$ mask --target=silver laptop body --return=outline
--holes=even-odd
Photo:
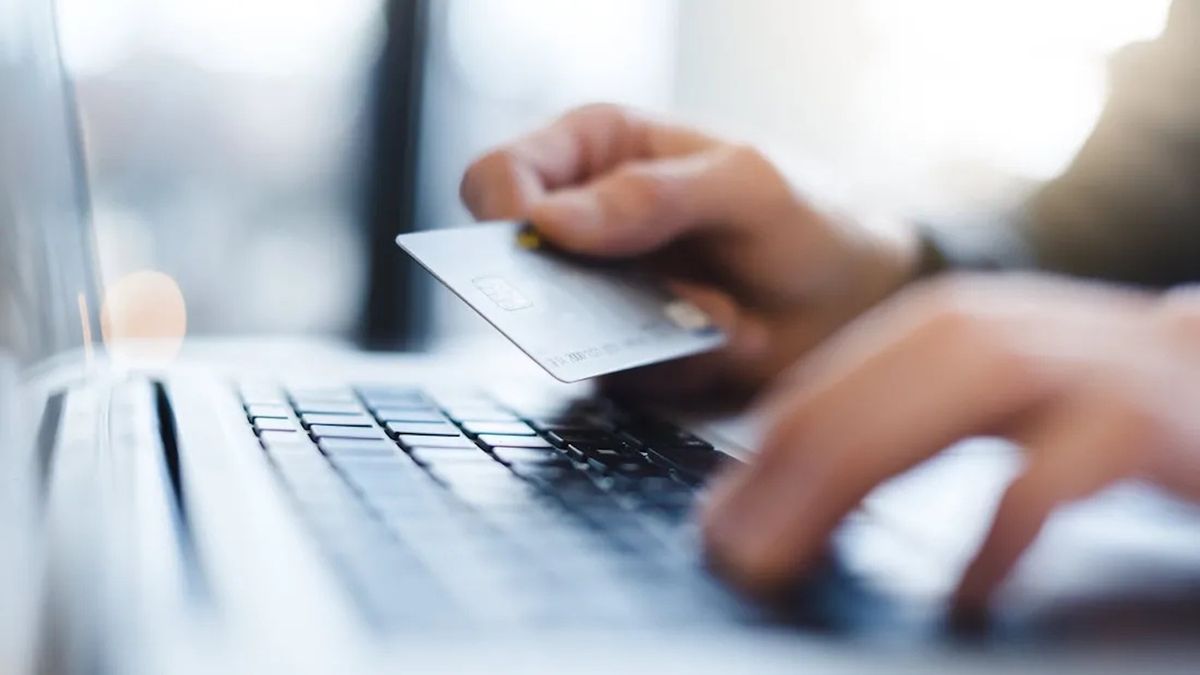
[[[1194,671],[1200,614],[1200,521],[1195,510],[1130,486],[1065,515],[1032,553],[984,631],[963,637],[947,624],[943,603],[1019,456],[1009,446],[985,440],[964,444],[930,466],[883,487],[838,533],[823,571],[772,606],[748,602],[729,592],[705,569],[688,513],[718,465],[745,460],[757,429],[753,420],[689,419],[677,412],[632,410],[598,398],[587,388],[554,384],[501,344],[464,344],[433,354],[378,356],[298,341],[188,341],[180,358],[166,365],[114,357],[101,343],[101,292],[75,111],[56,47],[52,6],[43,0],[0,0],[0,534],[0,669],[4,672],[629,672],[964,671],[1144,669]]]

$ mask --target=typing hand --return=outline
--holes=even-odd
[[[761,593],[803,575],[821,551],[832,529],[879,483],[923,461],[959,439],[976,435],[1003,435],[1025,448],[1026,464],[1003,497],[987,537],[961,581],[957,598],[961,607],[981,608],[1055,509],[1127,477],[1148,480],[1190,499],[1200,500],[1200,296],[1200,291],[1181,291],[1162,299],[1122,290],[1046,278],[997,276],[952,278],[912,287],[857,321],[799,365],[782,383],[768,405],[775,421],[756,460],[716,483],[703,515],[705,539],[714,564],[742,588]]]

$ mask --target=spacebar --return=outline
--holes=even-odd
[[[457,616],[453,601],[423,563],[377,524],[347,527],[343,523],[341,531],[319,531],[318,538],[326,546],[332,561],[371,624],[383,630],[408,629],[446,624]]]

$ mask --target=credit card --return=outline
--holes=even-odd
[[[591,261],[558,253],[544,246],[518,222],[495,222],[472,226],[399,235],[398,245],[558,381],[572,382],[704,352],[722,346],[725,338],[704,313],[691,304],[674,296],[649,274],[628,263]]]

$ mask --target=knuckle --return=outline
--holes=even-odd
[[[972,342],[988,337],[992,322],[986,314],[975,278],[971,275],[947,274],[933,279],[921,282],[907,291],[902,305],[915,315],[916,328],[925,336],[945,342]]]
[[[667,201],[669,188],[666,181],[652,172],[635,167],[628,167],[619,170],[614,176],[611,184],[610,203],[619,219],[626,220],[647,216],[657,211]]]
[[[975,279],[973,275],[959,272],[951,272],[918,282],[910,287],[907,292],[912,301],[927,307],[938,307],[964,305],[969,304],[966,296],[974,294]]]
[[[1097,422],[1103,425],[1115,447],[1133,448],[1149,446],[1159,446],[1166,442],[1166,431],[1156,405],[1148,402],[1137,396],[1132,388],[1115,383],[1096,385],[1091,395],[1093,414]]]
[[[576,107],[564,114],[563,119],[567,121],[587,123],[592,122],[623,121],[629,119],[630,111],[626,108],[617,104],[606,102],[593,102]]]
[[[1164,297],[1158,309],[1157,318],[1161,326],[1170,334],[1193,343],[1200,344],[1200,286],[1190,286],[1172,291]]]
[[[511,150],[504,148],[497,148],[486,153],[473,162],[464,173],[460,188],[460,196],[468,203],[479,198],[482,193],[492,189],[503,188],[513,183],[517,169],[517,161]]]
[[[1019,399],[1027,399],[1046,389],[1051,383],[1051,374],[1045,361],[1025,347],[1020,336],[1006,326],[1004,320],[988,314],[979,298],[973,276],[950,276],[943,279],[930,281],[916,291],[919,316],[915,339],[932,344],[934,349],[942,350],[952,359],[958,359],[968,369],[1003,395]]]
[[[910,300],[918,314],[917,327],[922,336],[944,343],[973,342],[985,336],[984,322],[975,306],[970,300],[970,285],[957,278],[950,277],[926,282],[914,290]]]
[[[750,144],[742,143],[733,143],[726,147],[726,157],[730,165],[735,168],[740,175],[752,177],[755,181],[767,177],[778,178],[778,171],[775,164],[767,154],[758,147]]]
[[[988,384],[1007,401],[1027,401],[1036,398],[1051,388],[1053,380],[1048,368],[1042,360],[1009,340],[992,337],[983,339],[980,344],[981,371],[979,377]]]
[[[472,167],[479,178],[485,181],[510,178],[516,172],[517,159],[511,149],[505,148],[496,148],[483,155]]]

